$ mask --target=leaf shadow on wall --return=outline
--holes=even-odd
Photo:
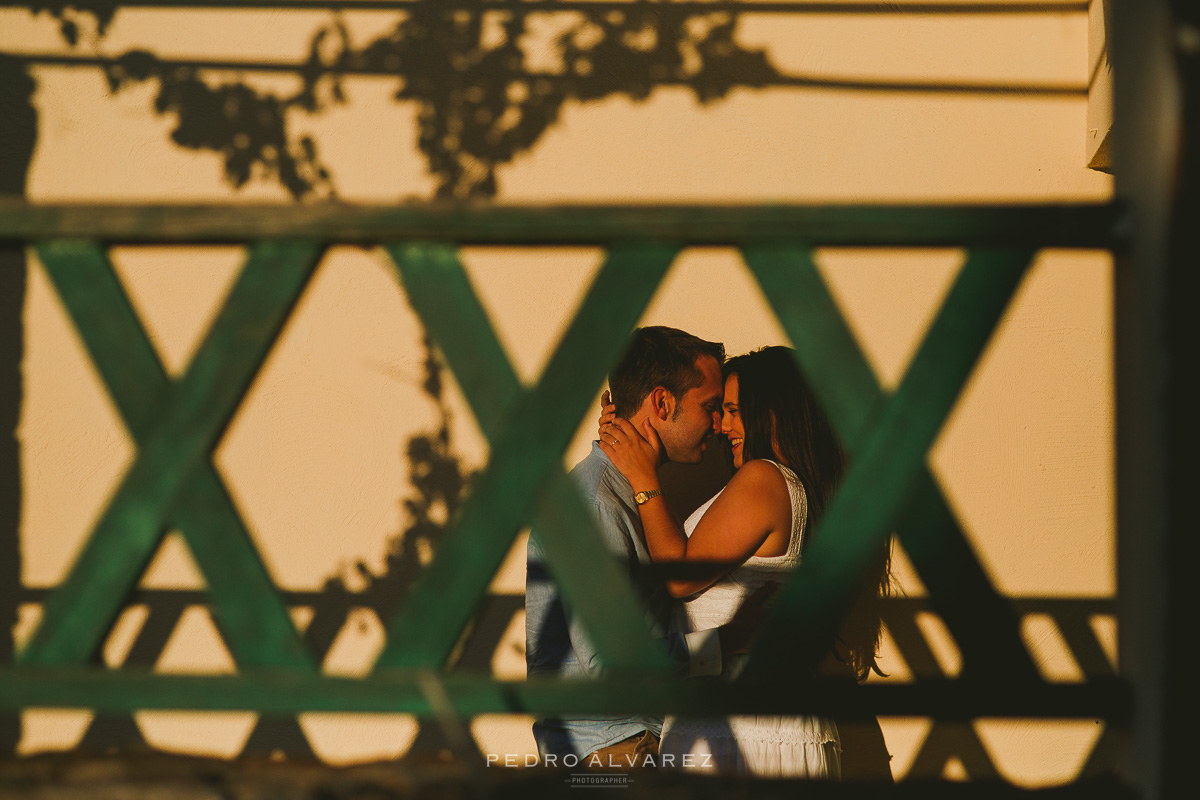
[[[290,131],[290,113],[321,114],[347,102],[344,81],[352,75],[396,76],[396,100],[417,104],[418,136],[415,142],[436,182],[437,199],[464,200],[493,197],[498,191],[496,169],[529,150],[556,124],[568,103],[597,101],[619,95],[644,102],[657,87],[672,86],[690,88],[701,103],[715,102],[736,88],[769,86],[782,77],[761,49],[745,48],[736,39],[737,15],[728,11],[706,12],[660,4],[636,4],[625,10],[554,12],[492,9],[482,0],[443,8],[437,3],[415,3],[393,30],[357,48],[340,18],[312,34],[307,61],[296,66],[271,65],[272,70],[294,71],[303,80],[300,89],[287,97],[259,89],[245,81],[217,81],[202,64],[162,60],[145,50],[130,51],[104,69],[113,92],[146,81],[158,82],[154,112],[175,115],[174,142],[184,148],[216,152],[223,158],[226,181],[241,189],[254,177],[278,181],[295,199],[335,198],[335,179],[320,157],[317,141]],[[544,69],[529,68],[529,51],[537,49],[537,60],[554,64]],[[547,16],[555,17],[553,31],[544,30]],[[253,69],[254,65],[230,64],[231,68]]]

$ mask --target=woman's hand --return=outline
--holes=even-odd
[[[656,430],[651,426],[648,419],[643,419],[642,424],[643,433],[639,433],[629,421],[621,418],[616,418],[600,427],[599,445],[637,492],[659,489],[658,468],[662,445]]]

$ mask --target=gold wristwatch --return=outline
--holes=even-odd
[[[637,492],[634,496],[635,501],[639,506],[645,503],[651,499],[662,494],[661,489],[653,489],[653,490]]]

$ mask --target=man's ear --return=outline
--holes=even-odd
[[[674,412],[675,402],[674,396],[662,386],[655,388],[651,393],[650,397],[651,403],[651,413],[661,421],[665,421],[671,418]]]

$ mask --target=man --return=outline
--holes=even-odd
[[[646,327],[635,330],[623,357],[609,378],[616,413],[638,428],[648,419],[663,443],[664,459],[679,463],[699,463],[709,438],[718,431],[723,395],[723,346],[668,327]],[[713,630],[684,635],[669,631],[673,601],[661,581],[645,568],[652,562],[645,543],[637,505],[650,498],[629,484],[594,441],[591,453],[569,473],[579,488],[610,551],[628,564],[630,577],[646,606],[653,630],[663,638],[673,660],[688,675],[719,674],[721,666],[720,641]],[[534,537],[529,538],[526,597],[527,665],[529,676],[550,675],[565,677],[595,676],[601,670],[596,653],[581,625],[564,609],[556,587],[545,577],[544,556]],[[657,754],[662,718],[637,716],[625,717],[540,719],[532,727],[543,763],[562,766],[642,763],[647,755]]]

